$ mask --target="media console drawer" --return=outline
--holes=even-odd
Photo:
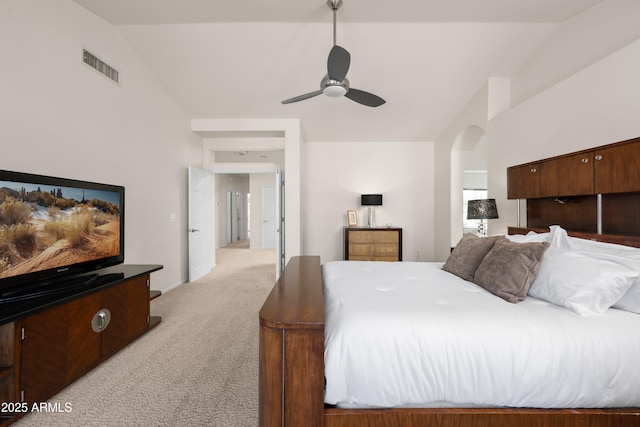
[[[344,228],[344,259],[349,260],[372,261],[402,261],[402,228]]]

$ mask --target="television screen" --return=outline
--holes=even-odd
[[[0,291],[7,289],[94,270],[119,263],[124,262],[124,187],[0,170]]]

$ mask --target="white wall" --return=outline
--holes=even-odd
[[[189,119],[114,27],[69,0],[3,0],[0,4],[0,51],[2,55],[0,70],[0,168],[42,174],[123,185],[126,189],[126,228],[125,263],[164,264],[164,269],[152,274],[152,288],[163,289],[185,282],[187,275],[186,243],[187,165],[199,163],[201,156],[201,140],[190,131]],[[81,47],[87,48],[121,73],[121,85],[116,85],[81,62]],[[176,214],[177,222],[170,222],[170,214]]]
[[[343,227],[347,225],[346,212],[353,209],[358,210],[358,225],[366,224],[366,208],[360,207],[360,195],[367,193],[383,193],[383,206],[376,208],[377,225],[383,226],[388,223],[403,228],[403,258],[407,261],[415,261],[419,250],[421,262],[433,260],[434,224],[434,145],[430,142],[304,142],[302,195],[303,253],[309,255],[320,255],[322,262],[343,259]]]
[[[529,59],[526,64],[512,76],[512,104],[516,105],[549,88],[627,45],[640,37],[640,2],[636,0],[607,0],[598,4],[564,23],[538,52]]]

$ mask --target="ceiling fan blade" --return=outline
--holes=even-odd
[[[314,97],[323,93],[323,91],[322,90],[319,90],[312,92],[298,96],[281,101],[282,104],[287,104],[296,102],[300,101]]]
[[[354,101],[367,106],[373,107],[377,107],[385,103],[386,101],[380,97],[376,95],[361,90],[350,88],[344,96]]]
[[[350,56],[349,52],[345,49],[337,45],[334,45],[329,54],[328,61],[328,75],[330,79],[340,82],[344,80],[349,69],[350,63]]]

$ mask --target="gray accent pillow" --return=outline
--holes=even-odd
[[[469,281],[473,281],[477,269],[483,260],[485,256],[492,248],[497,239],[503,236],[479,237],[470,233],[466,233],[460,240],[452,252],[443,266],[442,269]]]
[[[514,243],[505,238],[500,238],[495,243],[493,247],[485,257],[476,271],[473,282],[487,290],[511,303],[516,303],[525,299],[530,286],[538,272],[543,255],[549,246],[549,242]]]

